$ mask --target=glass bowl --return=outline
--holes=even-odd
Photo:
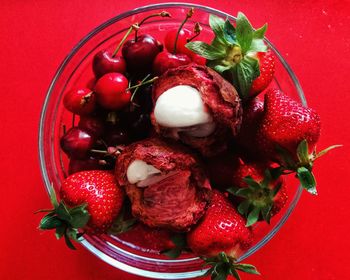
[[[47,193],[51,183],[57,191],[66,174],[68,160],[60,149],[59,138],[62,134],[62,125],[71,122],[71,114],[66,112],[63,107],[62,100],[63,93],[73,86],[85,86],[90,83],[93,76],[91,64],[94,54],[102,49],[114,49],[117,43],[124,35],[132,23],[138,22],[147,15],[165,10],[171,13],[172,18],[153,18],[145,23],[139,31],[140,33],[149,33],[156,36],[158,40],[162,40],[166,31],[173,27],[178,27],[191,6],[195,8],[195,13],[187,24],[193,26],[193,22],[200,22],[203,28],[202,38],[211,34],[208,24],[209,15],[212,14],[235,21],[234,17],[226,13],[207,7],[193,4],[177,3],[167,3],[147,6],[128,11],[113,18],[99,26],[82,39],[71,51],[59,67],[48,90],[41,114],[39,133],[39,148],[40,166]],[[155,252],[141,249],[115,236],[104,235],[100,236],[93,236],[85,235],[81,244],[98,257],[116,268],[141,276],[160,279],[185,279],[203,275],[202,262],[198,257],[189,254],[181,256],[178,260],[170,260]],[[297,203],[301,194],[301,188],[296,182],[292,182],[289,187],[289,203],[277,216],[273,217],[270,225],[258,225],[254,228],[256,235],[253,246],[240,257],[239,261],[243,260],[258,250],[271,239],[286,221]],[[274,86],[278,87],[295,99],[299,99],[306,106],[305,97],[298,81],[291,69],[275,47],[267,39],[266,41],[276,56],[276,74],[273,82]]]

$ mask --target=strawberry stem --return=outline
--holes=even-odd
[[[155,13],[150,15],[146,17],[142,20],[141,21],[138,25],[136,22],[136,24],[138,27],[135,32],[135,43],[137,40],[137,32],[140,26],[147,20],[153,17],[159,17],[157,16],[164,17],[171,17],[170,13],[166,11],[163,11],[159,13]]]
[[[192,7],[186,15],[185,19],[182,22],[176,34],[174,45],[173,52],[173,54],[176,54],[177,47],[177,43],[179,35],[179,34],[181,31],[184,25],[187,21],[190,17],[191,18],[194,12],[194,8]]]

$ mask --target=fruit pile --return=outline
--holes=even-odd
[[[55,229],[57,238],[63,237],[70,248],[75,249],[72,240],[78,241],[83,234],[114,234],[137,245],[172,258],[179,257],[182,252],[191,252],[201,257],[206,263],[212,279],[225,279],[229,274],[239,279],[237,270],[258,274],[254,266],[236,261],[253,243],[256,228],[263,223],[268,224],[288,203],[286,176],[295,176],[309,193],[316,194],[316,182],[312,171],[315,160],[336,146],[332,146],[318,153],[315,149],[320,136],[320,117],[314,110],[304,106],[273,86],[275,59],[272,51],[264,40],[267,24],[255,30],[243,13],[238,13],[236,25],[211,14],[209,24],[213,32],[212,42],[194,41],[202,33],[200,24],[196,23],[190,28],[184,26],[195,11],[191,8],[178,28],[167,31],[163,44],[150,34],[142,34],[142,24],[152,17],[171,17],[166,11],[150,15],[130,27],[113,52],[107,49],[96,52],[92,62],[94,84],[83,88],[73,88],[66,92],[63,99],[64,108],[73,114],[72,127],[67,130],[65,125],[60,141],[61,149],[69,158],[68,176],[59,188],[59,201],[52,187],[51,194],[52,210],[42,210],[49,213],[40,222],[40,229]]]

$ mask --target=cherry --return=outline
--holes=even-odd
[[[180,53],[186,54],[190,56],[193,52],[186,48],[185,46],[188,42],[187,40],[191,38],[193,34],[190,30],[183,28],[179,31],[178,28],[177,29],[173,29],[167,32],[164,39],[164,45],[167,50],[171,53],[175,53],[177,51]],[[177,41],[176,42],[176,37],[178,33]]]
[[[60,141],[60,145],[63,151],[71,158],[79,159],[83,159],[87,158],[88,155],[90,150],[93,146],[95,142],[95,139],[87,132],[77,127],[73,127],[67,131],[61,138]]]
[[[110,110],[118,110],[126,106],[130,102],[131,94],[128,88],[128,81],[126,77],[120,73],[107,73],[100,78],[97,82],[95,86],[95,90],[98,103],[104,108]]]
[[[199,65],[206,65],[206,59],[203,57],[197,54],[192,52],[191,58],[193,63],[195,63]]]
[[[148,34],[143,34],[133,39],[129,40],[123,45],[122,52],[123,56],[127,63],[127,67],[130,72],[136,74],[141,74],[145,73],[150,72],[154,58],[156,57],[158,53],[162,51],[163,45],[152,36]]]
[[[105,125],[102,119],[98,117],[94,116],[81,116],[78,125],[78,127],[82,129],[83,130],[88,132],[96,138],[98,138],[102,135],[104,131]]]
[[[93,59],[93,64],[92,64],[94,75],[95,73],[96,78],[98,78],[102,76],[107,73],[113,72],[124,73],[126,72],[126,64],[125,59],[121,56],[114,55],[113,53],[107,50],[102,50],[95,54],[95,55]]]
[[[86,115],[91,113],[95,110],[96,106],[96,99],[95,95],[92,90],[91,90],[87,88],[75,88],[65,93],[65,94],[63,98],[63,103],[65,108],[71,112],[75,114],[82,115]]]
[[[81,159],[72,159],[74,158],[70,159],[68,169],[68,175],[82,171],[87,170],[96,170],[105,169],[105,165],[100,163],[100,160],[95,158]]]
[[[103,139],[105,143],[109,146],[116,147],[114,146],[128,144],[130,141],[127,131],[123,128],[117,125],[108,125],[105,134],[103,135]]]
[[[185,54],[176,54],[170,53],[166,51],[163,51],[157,55],[153,63],[153,71],[156,75],[160,75],[162,74],[169,69],[179,67],[177,66],[186,65],[190,63],[191,63],[191,59]]]

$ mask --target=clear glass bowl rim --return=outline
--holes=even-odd
[[[147,5],[130,10],[120,14],[112,18],[95,28],[82,39],[78,43],[70,52],[61,63],[56,72],[48,89],[47,94],[42,109],[40,118],[38,140],[38,145],[40,168],[45,187],[49,195],[51,191],[49,187],[51,183],[46,168],[46,163],[44,153],[44,147],[43,138],[44,129],[43,129],[49,101],[56,82],[65,68],[72,58],[87,41],[102,30],[120,20],[138,13],[145,12],[150,10],[183,7],[193,7],[209,13],[235,20],[235,17],[225,12],[209,7],[197,4],[176,2],[164,3]],[[81,244],[96,256],[112,266],[122,270],[139,276],[157,279],[186,279],[201,276],[205,271],[201,270],[178,273],[157,272],[136,268],[121,262],[109,256],[95,247],[85,239],[82,239]],[[289,207],[284,215],[268,234],[259,242],[245,253],[238,261],[241,261],[257,251],[262,247],[273,237],[286,221],[294,209],[302,193],[302,187],[299,186],[291,202]],[[288,73],[291,78],[303,105],[307,106],[306,100],[300,84],[296,76],[288,64],[276,48],[266,39],[269,45],[273,50]]]

